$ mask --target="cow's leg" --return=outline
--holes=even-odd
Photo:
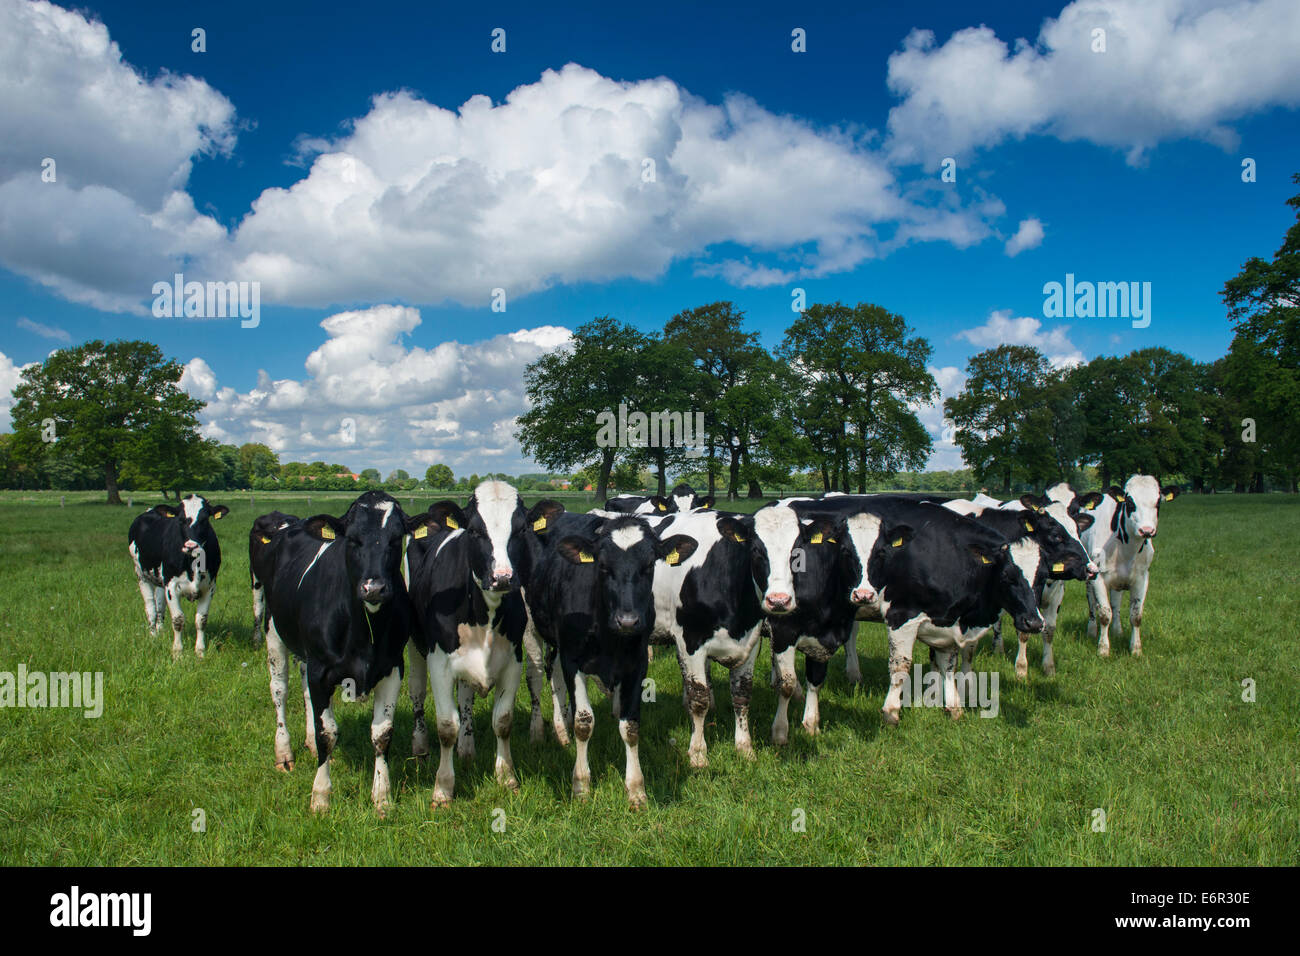
[[[730,676],[730,690],[735,721],[734,744],[735,748],[740,755],[751,760],[755,759],[755,755],[749,725],[749,707],[753,686],[753,675],[762,641],[755,636],[752,649],[743,662],[732,670]]]
[[[544,723],[541,712],[541,699],[544,691],[545,677],[544,653],[538,636],[530,621],[524,632],[523,641],[526,680],[530,695],[531,704],[529,728],[530,741],[535,743],[544,740]]]
[[[164,612],[166,606],[166,598],[164,588],[155,586],[154,590],[155,604],[155,624],[152,630],[155,634],[162,629]]]
[[[265,588],[259,581],[254,580],[251,587],[253,611],[253,623],[254,645],[258,644],[264,639],[265,627],[264,621],[265,609]]]
[[[512,656],[497,679],[492,716],[492,723],[497,743],[495,765],[495,776],[498,783],[513,791],[519,791],[519,785],[511,758],[510,741],[514,704],[521,678],[523,665]]]
[[[958,692],[955,674],[958,653],[956,647],[944,649],[932,649],[932,661],[940,671],[942,679],[943,704],[954,721],[960,719],[963,713],[963,702]]]
[[[1111,609],[1110,632],[1111,637],[1118,638],[1121,632],[1120,611],[1122,604],[1123,594],[1121,590],[1111,589],[1109,593],[1109,604]]]
[[[435,648],[430,654],[427,661],[427,672],[434,702],[438,736],[440,744],[440,762],[436,775],[431,807],[436,808],[449,805],[454,796],[454,767],[452,757],[452,747],[457,742],[459,727],[459,715],[455,700],[455,681],[450,657],[440,648]]]
[[[1018,679],[1026,680],[1028,673],[1028,650],[1029,634],[1024,632],[1017,631],[1018,643],[1018,652],[1015,661],[1015,673]]]
[[[973,658],[979,641],[975,641],[969,643],[961,649],[962,672],[966,674],[972,673],[973,668]]]
[[[475,755],[475,747],[473,733],[473,707],[475,695],[474,689],[466,680],[460,680],[457,687],[457,696],[459,712],[459,733],[457,745],[457,755],[461,760],[472,762]]]
[[[1047,587],[1042,612],[1044,623],[1042,634],[1044,645],[1042,664],[1044,675],[1051,676],[1055,674],[1053,643],[1059,612],[1063,600],[1065,588],[1063,582],[1052,581]]]
[[[807,691],[802,724],[805,732],[811,736],[816,736],[820,729],[819,695],[826,678],[828,669],[826,661],[821,661],[805,656],[805,674],[807,681]]]
[[[401,671],[395,666],[390,673],[377,684],[373,692],[373,707],[371,729],[371,737],[375,753],[375,764],[372,788],[372,802],[381,817],[385,815],[390,806],[390,781],[387,756],[392,734],[395,709],[401,686]]]
[[[620,713],[619,731],[625,745],[625,786],[630,808],[634,810],[644,809],[648,802],[639,756],[639,722],[641,698],[639,691],[646,672],[646,666],[633,663],[618,679],[617,691],[622,691],[619,698],[627,696]]]
[[[138,581],[144,604],[144,610],[147,625],[152,633],[156,634],[161,624],[159,609],[156,603],[156,588],[152,583],[141,577]]]
[[[568,683],[565,678],[559,655],[555,653],[551,665],[551,684],[553,703],[552,725],[558,742],[562,746],[567,747],[570,741],[570,731],[573,725],[573,716],[570,707],[571,695],[568,694]]]
[[[776,676],[774,682],[778,692],[778,701],[771,732],[771,738],[774,745],[783,747],[788,741],[789,728],[788,713],[790,701],[798,684],[794,663],[795,650],[793,644],[782,651],[773,653],[773,665]]]
[[[1004,647],[1002,635],[1002,629],[1001,614],[991,628],[992,634],[992,649],[994,653],[1000,655],[1004,654]]]
[[[1145,570],[1139,570],[1135,572],[1130,592],[1129,605],[1129,617],[1131,628],[1130,651],[1133,656],[1140,656],[1142,652],[1140,629],[1143,615],[1146,593],[1149,583],[1149,572]]]
[[[897,725],[900,719],[902,691],[904,683],[908,680],[913,663],[912,658],[917,626],[913,624],[895,630],[891,628],[889,632],[889,657],[890,687],[882,707],[883,721],[889,725]]]
[[[196,613],[196,634],[195,653],[197,658],[204,658],[206,646],[205,630],[209,611],[215,592],[216,583],[214,580],[206,590],[197,598]]]
[[[322,813],[328,810],[332,791],[329,762],[338,738],[338,730],[332,711],[332,696],[334,688],[326,683],[322,675],[314,673],[309,665],[308,678],[316,727],[317,755],[318,765],[313,784],[310,807],[313,812]]]
[[[277,632],[273,621],[269,621],[266,634],[266,643],[271,695],[276,716],[275,743],[275,763],[277,770],[292,771],[294,764],[286,720],[289,654]],[[308,713],[310,721],[311,708],[308,703]]]
[[[1098,576],[1095,586],[1089,589],[1090,603],[1094,604],[1095,616],[1095,630],[1098,640],[1098,654],[1103,657],[1108,657],[1110,653],[1110,627],[1113,611],[1104,582]],[[1091,637],[1094,631],[1094,622],[1090,621],[1089,632]]]
[[[689,747],[689,760],[692,767],[703,768],[708,766],[707,749],[704,733],[705,719],[709,710],[708,659],[706,650],[702,646],[693,653],[682,657],[684,691],[688,702],[688,710],[692,723],[692,729]]]
[[[172,656],[174,660],[179,660],[182,655],[182,639],[184,627],[184,617],[179,594],[173,585],[169,584],[165,590],[167,603],[171,618],[173,634]]]
[[[851,684],[861,684],[862,678],[860,663],[856,646],[856,639],[858,632],[858,626],[856,620],[852,625],[848,639],[845,643],[846,663],[846,677]]]
[[[594,729],[594,710],[589,699],[586,675],[566,663],[564,667],[566,682],[569,688],[571,698],[574,702],[574,736],[576,740],[576,756],[572,779],[573,796],[582,800],[588,795],[591,785],[591,775],[588,759],[588,744]]]
[[[306,746],[313,756],[319,757],[316,739],[316,723],[315,714],[312,704],[307,665],[305,661],[300,661],[299,666],[305,712],[305,738]]]
[[[408,680],[408,693],[412,704],[413,716],[412,755],[418,758],[426,758],[429,753],[429,741],[428,730],[425,718],[425,701],[428,683],[427,658],[419,652],[413,640],[408,642],[409,659]]]

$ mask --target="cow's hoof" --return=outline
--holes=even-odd
[[[422,760],[426,759],[430,753],[428,736],[427,735],[422,738],[413,737],[412,744],[412,756]]]
[[[275,762],[276,769],[281,772],[291,772],[294,768],[294,759],[290,756],[277,756]]]
[[[882,710],[882,722],[888,726],[897,726],[900,721],[900,717],[898,711]]]
[[[955,706],[946,709],[953,722],[961,719],[963,715],[963,708],[959,706]]]
[[[788,728],[777,728],[773,727],[771,738],[773,745],[779,747],[785,746],[788,742]]]
[[[643,790],[628,793],[629,809],[635,812],[645,810],[648,805],[648,798],[645,790]]]
[[[205,656],[205,651],[201,649],[196,648],[195,653],[196,658],[202,660]]]
[[[1138,647],[1131,649],[1131,657],[1141,657],[1142,653],[1142,649],[1139,645]]]
[[[314,739],[308,739],[304,744],[315,759],[319,757]]]
[[[689,761],[692,768],[699,769],[703,769],[709,767],[709,762],[707,752],[704,748],[691,748],[689,752]]]
[[[182,656],[182,651],[178,648],[173,648],[171,654],[173,662],[179,662]]]
[[[820,726],[818,722],[809,723],[805,722],[801,725],[803,729],[809,736],[814,737],[818,735],[820,731]]]
[[[1018,680],[1027,680],[1028,674],[1028,667],[1027,663],[1024,664],[1018,663],[1015,666],[1015,674]]]
[[[1108,658],[1110,655],[1110,651],[1109,646],[1100,646],[1098,650],[1099,657]]]
[[[1043,666],[1043,671],[1045,676],[1055,676],[1056,670],[1054,663],[1045,663]]]
[[[741,757],[749,761],[755,761],[757,758],[752,743],[745,742],[740,744],[736,745],[736,751]]]
[[[572,782],[572,788],[573,798],[578,801],[585,802],[589,799],[590,789],[590,780],[582,780],[578,778],[574,778]]]
[[[376,814],[380,819],[385,819],[391,807],[391,802],[387,796],[380,800],[373,801]]]
[[[431,798],[430,807],[431,810],[438,810],[450,807],[452,800],[452,796],[448,794],[435,790]]]
[[[322,814],[328,811],[330,803],[330,796],[329,792],[324,792],[312,791],[310,806],[311,812],[317,814]]]
[[[510,771],[498,771],[496,774],[496,779],[499,785],[514,793],[520,792],[520,785],[514,773]]]

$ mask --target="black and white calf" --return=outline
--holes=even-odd
[[[1111,636],[1119,637],[1119,608],[1123,591],[1129,591],[1130,651],[1135,657],[1141,654],[1140,629],[1149,581],[1149,570],[1154,557],[1154,542],[1158,529],[1160,504],[1175,499],[1180,490],[1175,486],[1161,487],[1155,476],[1137,474],[1130,477],[1122,490],[1114,487],[1094,512],[1096,521],[1084,534],[1084,544],[1100,570],[1088,588],[1089,610],[1088,637],[1098,637],[1098,654],[1109,657]]]
[[[196,602],[196,657],[203,658],[206,646],[205,630],[209,609],[214,595],[221,558],[219,541],[209,522],[223,517],[230,511],[225,505],[211,505],[204,497],[190,494],[180,501],[179,506],[159,505],[136,517],[128,531],[128,544],[144,605],[146,620],[153,634],[161,629],[164,598],[170,612],[173,634],[172,657],[177,660],[181,656],[184,616],[180,601],[185,598]]]
[[[592,786],[587,747],[594,728],[594,711],[588,695],[587,677],[595,677],[608,690],[626,752],[625,787],[632,809],[645,807],[647,799],[638,753],[641,693],[647,667],[648,640],[657,620],[653,588],[656,564],[675,565],[689,558],[697,547],[693,538],[678,534],[659,540],[645,521],[632,515],[607,520],[594,517],[565,515],[570,519],[550,533],[561,535],[539,552],[540,559],[526,596],[538,634],[557,652],[567,698],[572,701],[577,754],[572,779],[574,797],[584,798]],[[574,534],[579,518],[588,521],[586,530]]]
[[[715,500],[713,496],[699,496],[689,484],[681,483],[674,488],[668,496],[658,496],[620,495],[606,499],[604,510],[611,512],[647,515],[682,513],[701,508],[707,509],[713,507]]]
[[[286,720],[289,652],[306,664],[307,746],[318,758],[310,805],[315,812],[328,810],[331,794],[329,762],[339,735],[331,704],[334,692],[342,683],[357,699],[374,691],[371,736],[376,761],[370,798],[382,816],[390,804],[390,783],[387,759],[403,665],[403,652],[411,630],[412,611],[401,570],[409,523],[395,498],[374,490],[357,498],[342,519],[324,513],[275,530],[273,521],[263,526],[274,530],[259,559],[258,578],[264,589],[269,616],[266,637],[271,694],[276,714],[275,759],[277,769],[292,770],[293,760]]]
[[[730,670],[730,689],[735,720],[734,743],[738,752],[751,760],[754,756],[748,717],[755,665],[761,644],[763,616],[752,581],[751,558],[752,520],[702,510],[672,514],[657,524],[656,533],[661,539],[684,533],[698,543],[694,554],[674,564],[657,563],[654,576],[655,626],[652,640],[675,644],[683,677],[683,698],[693,723],[688,757],[693,767],[708,766],[704,724],[711,702],[708,665],[714,659]]]
[[[428,539],[432,527],[435,543],[410,565],[411,596],[417,621],[412,637],[410,693],[416,718],[412,751],[418,755],[427,753],[429,742],[423,714],[426,683],[432,686],[441,756],[432,799],[433,807],[446,806],[454,797],[453,743],[463,760],[473,757],[472,710],[474,696],[495,692],[491,723],[497,740],[495,775],[500,784],[512,790],[519,789],[509,746],[514,704],[522,673],[523,639],[528,620],[523,588],[528,584],[535,546],[529,539],[548,517],[564,509],[557,502],[542,501],[526,512],[516,489],[501,480],[480,483],[464,510],[451,501],[440,502],[419,518],[413,535]]]

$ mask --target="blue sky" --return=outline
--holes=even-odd
[[[330,12],[323,5],[92,3],[68,10],[24,0],[0,0],[0,185],[0,390],[11,388],[19,368],[62,344],[93,338],[146,337],[189,366],[185,387],[211,403],[204,430],[223,441],[267,440],[284,456],[418,470],[442,460],[459,472],[528,469],[512,439],[522,367],[592,315],[610,314],[652,331],[680,308],[732,299],[772,347],[791,320],[791,288],[805,288],[808,301],[873,301],[901,314],[933,344],[935,376],[950,395],[970,354],[1001,341],[1035,341],[1060,364],[1160,344],[1212,360],[1231,340],[1217,291],[1248,255],[1270,255],[1288,224],[1299,136],[1298,5],[1288,2],[968,3],[852,10],[772,3],[708,10],[661,3],[634,15],[610,4],[571,5],[562,14],[525,4],[457,9],[441,3]],[[149,314],[151,285],[179,270],[194,279],[261,281],[260,325],[242,330],[237,319],[158,319]],[[1152,324],[1139,330],[1125,318],[1044,319],[1042,286],[1069,273],[1081,280],[1151,282]],[[932,467],[957,466],[955,450],[939,443]],[[657,157],[656,183],[640,182],[643,156]],[[39,181],[45,156],[57,160],[58,182]],[[957,183],[939,181],[944,157],[957,160]],[[921,414],[937,439],[942,425],[937,407]],[[192,28],[205,29],[207,52],[191,51]],[[1241,182],[1244,157],[1256,160],[1257,182]],[[806,53],[791,51],[792,29],[806,30]],[[1011,256],[1006,242],[1023,228],[1027,247]],[[490,51],[495,27],[506,30],[506,53]],[[495,287],[507,292],[506,312],[489,309]],[[354,444],[338,440],[345,418],[356,422]]]

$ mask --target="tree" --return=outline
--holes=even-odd
[[[902,317],[874,304],[862,303],[851,307],[839,302],[832,305],[814,304],[789,327],[777,355],[788,364],[800,383],[800,400],[805,409],[800,422],[813,452],[821,457],[822,470],[829,486],[837,481],[843,492],[851,492],[851,478],[855,476],[861,493],[872,476],[883,477],[904,468],[921,469],[929,458],[932,441],[913,408],[933,402],[938,390],[926,367],[933,351],[925,338],[914,336]]]
[[[408,472],[399,468],[392,471],[387,478],[387,483],[392,483],[406,481],[410,477]]]
[[[278,455],[266,445],[261,443],[247,443],[239,447],[239,456],[240,472],[244,481],[251,485],[255,480],[271,476],[278,476],[280,469]]]
[[[650,338],[634,328],[604,315],[576,328],[570,345],[544,355],[525,369],[525,386],[531,408],[518,418],[516,435],[525,454],[549,469],[566,470],[594,461],[599,468],[596,490],[597,497],[605,497],[616,458],[628,456],[632,451],[614,444],[603,447],[598,443],[601,413],[617,415],[620,403],[636,408],[641,398],[637,387],[643,376],[642,354]]]
[[[425,480],[428,487],[434,489],[451,489],[455,484],[455,479],[451,468],[444,464],[432,464],[426,471]]]
[[[197,413],[205,404],[189,396],[178,387],[183,367],[175,361],[165,360],[158,346],[141,341],[93,342],[58,350],[41,363],[26,370],[14,392],[13,418],[16,450],[32,459],[43,454],[52,434],[61,452],[71,452],[77,460],[100,471],[110,504],[121,504],[118,481],[120,468],[132,459],[151,430],[161,428],[188,441],[197,439]]]
[[[1255,490],[1262,490],[1265,471],[1283,481],[1290,492],[1297,492],[1300,478],[1300,193],[1286,200],[1297,216],[1271,260],[1253,257],[1246,261],[1237,275],[1226,282],[1221,293],[1236,332],[1229,353],[1231,362],[1224,380],[1232,395],[1255,425],[1260,470],[1253,483]],[[1300,172],[1291,179],[1300,185]]]

